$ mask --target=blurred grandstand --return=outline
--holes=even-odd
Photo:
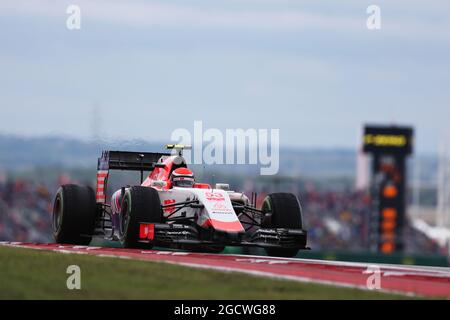
[[[27,242],[47,242],[51,241],[51,212],[53,193],[54,187],[50,188],[42,184],[36,184],[32,182],[19,179],[0,183],[0,239],[3,240]]]

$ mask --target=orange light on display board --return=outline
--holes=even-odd
[[[394,243],[389,241],[390,242],[386,242],[382,243],[381,248],[382,253],[388,254],[393,252],[395,248],[395,247]]]
[[[385,241],[392,242],[395,240],[395,231],[393,230],[389,230],[384,232],[383,232],[381,236],[382,241],[387,242]]]
[[[386,221],[382,221],[381,226],[383,233],[387,231],[395,230],[396,224],[395,220],[384,220]]]
[[[394,208],[386,208],[382,210],[382,218],[385,219],[396,219],[397,217],[397,210]]]
[[[388,199],[394,198],[396,197],[398,193],[398,189],[393,185],[389,185],[385,187],[384,186],[383,192],[383,196],[386,198],[390,198]]]

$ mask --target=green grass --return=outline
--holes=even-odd
[[[406,297],[355,289],[341,288],[283,280],[276,280],[236,273],[229,273],[191,268],[161,263],[110,258],[73,254],[65,254],[53,252],[0,246],[0,299],[397,299]],[[66,286],[67,277],[66,270],[68,266],[75,264],[81,268],[81,290],[68,290]]]

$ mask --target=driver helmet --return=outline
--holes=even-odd
[[[185,187],[192,188],[194,184],[195,180],[193,172],[190,169],[186,168],[176,168],[172,173],[170,179],[173,187]]]

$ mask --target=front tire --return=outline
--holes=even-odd
[[[263,223],[262,227],[267,228],[276,228],[299,229],[303,229],[302,209],[299,201],[297,197],[290,193],[274,193],[268,195],[264,200],[262,207],[262,211],[266,213],[270,213],[270,215]],[[267,254],[271,256],[286,257],[292,257],[297,255],[299,248],[265,248]]]
[[[67,244],[88,245],[91,241],[95,226],[96,210],[96,202],[94,190],[91,187],[68,184],[60,187],[56,194],[53,208],[52,223],[53,235],[56,243]]]
[[[162,212],[159,195],[155,189],[150,187],[134,186],[126,190],[122,200],[121,213],[121,221],[120,240],[123,246],[127,248],[151,248],[154,244],[140,243],[139,240],[139,228],[141,222],[156,223],[160,223],[162,220]]]

